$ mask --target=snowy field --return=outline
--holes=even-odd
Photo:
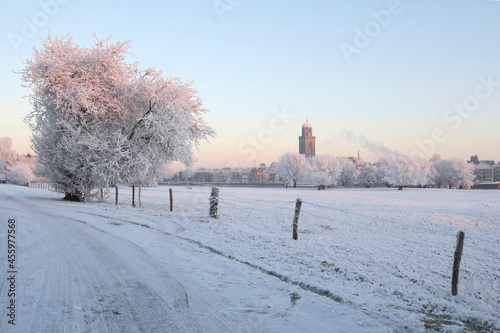
[[[169,212],[168,187],[142,189],[142,207],[131,208],[130,188],[120,188],[120,204],[115,207],[113,189],[104,203],[87,204],[62,202],[58,193],[3,184],[0,188],[0,215],[2,219],[0,265],[1,273],[6,275],[6,220],[15,217],[19,225],[19,268],[17,288],[23,291],[18,296],[18,332],[52,332],[56,329],[72,332],[196,331],[211,332],[492,332],[500,330],[500,191],[473,191],[422,189],[329,189],[321,192],[311,188],[284,189],[220,187],[219,219],[208,218],[208,203],[211,187],[173,187],[174,211]],[[165,330],[160,322],[150,326],[137,323],[147,317],[154,321],[151,307],[135,316],[123,316],[127,306],[121,303],[122,310],[115,310],[109,302],[109,293],[114,295],[113,302],[121,302],[116,284],[108,283],[103,296],[92,300],[84,290],[55,297],[51,297],[49,271],[77,275],[90,290],[96,286],[84,279],[93,275],[85,271],[87,265],[70,270],[67,262],[76,259],[68,254],[54,252],[41,235],[49,238],[65,229],[57,241],[74,236],[96,249],[97,260],[109,256],[103,263],[110,271],[126,269],[117,265],[110,252],[128,265],[138,267],[149,261],[154,262],[154,270],[143,273],[137,269],[128,273],[146,279],[151,298],[181,298],[179,290],[186,294],[184,307],[166,302],[166,306],[181,313],[170,318],[174,328]],[[457,231],[466,232],[457,296],[451,296],[451,276]],[[296,198],[303,200],[299,223],[299,241],[292,240],[292,224]],[[2,305],[0,331],[15,332],[7,323],[6,308]],[[83,288],[78,283],[62,279],[63,284],[70,289]],[[144,295],[125,294],[132,305]],[[7,295],[7,281],[2,278],[2,299]],[[74,252],[85,251],[85,246],[71,243]],[[119,319],[128,325],[122,327],[108,322]],[[96,274],[115,276],[95,266]],[[117,276],[117,282],[124,284],[123,277]],[[168,276],[168,282],[161,280],[161,275]],[[43,304],[48,299],[52,302],[50,307]],[[61,261],[51,253],[61,254]],[[102,315],[108,310],[115,315]]]

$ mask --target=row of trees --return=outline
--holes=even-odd
[[[49,35],[40,51],[35,48],[33,58],[28,60],[25,67],[20,73],[25,86],[32,90],[30,97],[34,110],[25,118],[32,130],[32,145],[41,167],[41,174],[56,183],[66,194],[66,199],[82,201],[90,199],[97,189],[111,185],[128,184],[148,184],[164,178],[166,165],[175,160],[190,165],[193,161],[192,148],[215,133],[205,122],[202,117],[206,111],[192,86],[192,82],[184,83],[178,78],[164,79],[161,72],[148,68],[140,71],[137,63],[131,64],[126,61],[130,42],[111,43],[109,38],[105,40],[97,39],[93,48],[79,47],[69,37],[53,38]]]
[[[306,159],[303,155],[293,152],[287,152],[280,157],[278,168],[281,179],[290,183],[295,186],[299,183],[307,183],[321,186],[350,186],[356,183],[365,187],[386,186],[397,186],[401,188],[409,186],[427,186],[467,188],[472,185],[475,177],[473,166],[465,161],[457,158],[429,161],[416,157],[412,157],[401,154],[386,155],[382,157],[374,164],[369,163],[358,168],[353,161],[347,158],[338,158],[328,155],[319,155]]]
[[[304,155],[294,152],[286,152],[280,158],[278,164],[278,172],[281,179],[287,182],[292,183],[294,187],[299,183],[307,183],[319,185],[330,185],[334,186],[338,185],[347,186],[353,185],[356,180],[356,167],[350,159],[346,158],[338,158],[328,155],[319,155],[306,159]]]
[[[24,185],[35,179],[35,175],[33,173],[34,163],[30,163],[25,159],[20,160],[18,155],[14,149],[12,149],[12,139],[9,137],[0,138],[0,174],[4,174],[9,176],[10,182],[17,184]]]

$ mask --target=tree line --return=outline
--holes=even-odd
[[[306,159],[304,155],[294,152],[286,152],[279,158],[278,171],[281,179],[295,186],[300,183],[306,183],[321,186],[351,186],[356,184],[367,187],[386,186],[395,186],[400,188],[414,186],[430,186],[454,188],[470,188],[474,181],[474,166],[459,158],[442,159],[436,154],[430,161],[397,153],[385,155],[379,158],[377,162],[358,165],[351,159],[334,157],[330,155],[318,155]]]

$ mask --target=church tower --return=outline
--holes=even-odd
[[[299,137],[299,152],[300,154],[304,154],[306,158],[312,157],[315,156],[315,138],[312,134],[312,125],[308,122],[308,118],[306,118],[306,122],[302,127],[302,136]]]

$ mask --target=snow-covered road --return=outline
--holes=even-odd
[[[16,296],[17,310],[16,327],[19,332],[138,332],[199,331],[188,305],[188,297],[181,284],[170,275],[168,271],[136,245],[122,238],[103,231],[72,215],[70,211],[49,204],[47,199],[20,195],[18,188],[12,187],[2,192],[1,213],[3,222],[13,218],[17,221],[17,259]],[[5,305],[2,309],[2,327],[10,329],[7,320]],[[2,284],[2,297],[7,296],[7,283]],[[6,260],[2,260],[2,272],[6,273]]]
[[[0,289],[2,304],[0,311],[0,332],[386,332],[392,330],[363,312],[293,286],[249,266],[222,256],[190,240],[175,236],[175,228],[183,227],[174,223],[164,227],[156,221],[149,223],[147,215],[131,213],[127,219],[116,213],[116,208],[103,205],[61,202],[59,194],[10,185],[1,185],[0,190]],[[16,256],[14,269],[8,267],[7,252],[8,221],[15,218],[15,244]],[[15,299],[15,326],[9,323],[11,310],[6,307]],[[13,285],[16,296],[9,296]],[[14,284],[8,278],[13,274],[15,278]]]

